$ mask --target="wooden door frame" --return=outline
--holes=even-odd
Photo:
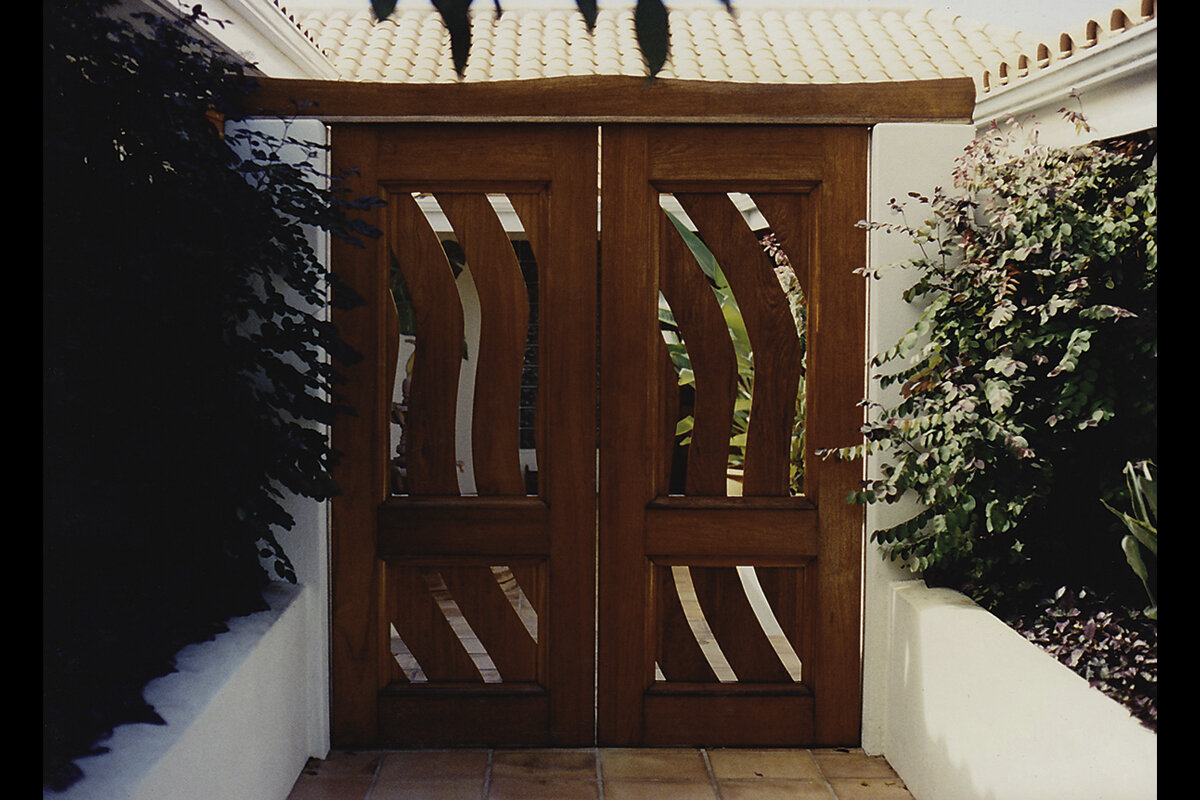
[[[565,123],[699,123],[721,125],[851,125],[866,128],[881,122],[971,122],[974,105],[974,83],[968,78],[882,83],[808,85],[727,84],[611,76],[580,77],[478,84],[419,85],[260,78],[259,87],[243,104],[247,117],[312,117],[330,123],[374,124],[388,122],[507,123],[518,122],[550,125]],[[368,663],[379,665],[381,647],[364,645],[360,631],[379,627],[379,616],[368,599],[378,586],[379,574],[363,543],[348,540],[341,532],[356,526],[372,525],[387,492],[383,475],[373,475],[347,494],[333,517],[331,539],[334,602],[331,650],[359,653],[368,646]],[[373,706],[379,683],[377,671],[369,668],[360,679],[334,688],[333,739],[341,747],[376,743],[379,730]],[[342,323],[349,338],[366,343],[364,364],[346,370],[351,378],[379,368],[383,344],[379,317],[364,313],[357,318],[347,314]],[[341,428],[356,429],[349,439],[339,439],[340,447],[377,448],[379,439],[369,425],[343,424]],[[373,419],[386,418],[382,409],[367,401]],[[829,744],[846,738],[842,733],[818,736]],[[860,708],[849,710],[856,730]],[[828,501],[825,513],[846,505]],[[557,740],[561,744],[579,738],[572,733]],[[357,614],[360,621],[347,626],[342,621]],[[359,566],[340,570],[336,564],[352,562]],[[383,378],[372,374],[372,384]]]

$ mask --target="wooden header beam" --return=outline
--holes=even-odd
[[[976,91],[970,78],[843,84],[763,84],[649,79],[630,76],[579,76],[519,81],[431,84],[304,80],[264,78],[245,104],[246,116],[312,117],[329,122],[449,122],[628,123],[827,124],[864,125],[891,122],[972,122]]]

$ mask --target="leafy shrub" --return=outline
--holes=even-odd
[[[1050,596],[1036,602],[1032,608],[1005,620],[1021,635],[1044,650],[1085,679],[1093,686],[1123,705],[1148,728],[1157,732],[1157,622],[1141,612],[1129,609],[1111,597],[1098,595],[1085,589],[1074,591],[1061,586]]]
[[[220,123],[250,87],[242,67],[216,52],[198,36],[199,8],[182,21],[108,16],[102,3],[44,3],[43,292],[43,671],[44,783],[59,788],[80,777],[71,760],[90,751],[117,723],[161,721],[140,696],[144,683],[171,670],[172,657],[184,645],[212,637],[230,617],[262,609],[267,565],[282,579],[296,575],[275,534],[294,523],[280,502],[285,490],[320,499],[336,491],[329,474],[335,457],[315,424],[331,422],[338,410],[331,396],[336,376],[326,354],[351,358],[332,326],[312,313],[331,291],[329,278],[306,238],[306,224],[351,236],[337,201],[307,163],[287,164],[279,152],[297,142],[247,132],[224,134]]]
[[[892,405],[873,405],[863,444],[831,452],[841,458],[883,453],[882,474],[849,498],[856,503],[894,502],[911,492],[923,502],[923,509],[909,520],[871,534],[887,558],[900,560],[932,581],[956,586],[987,602],[1038,583],[1128,587],[1128,576],[1107,545],[1114,524],[1095,500],[1119,489],[1111,479],[1129,457],[1154,458],[1157,444],[1157,174],[1154,138],[1070,148],[1043,147],[1026,127],[1015,123],[976,139],[956,162],[954,191],[910,196],[930,214],[920,225],[872,223],[869,228],[906,233],[921,247],[922,255],[905,264],[920,275],[904,300],[925,305],[917,323],[896,345],[873,360],[883,386],[899,386],[900,399]]]

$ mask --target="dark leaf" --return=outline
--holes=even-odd
[[[637,40],[650,76],[655,77],[665,64],[669,50],[669,33],[668,14],[662,0],[638,0],[635,12],[635,25]]]
[[[396,0],[371,0],[371,5],[376,21],[381,21],[389,17],[395,8],[396,4]]]
[[[576,4],[578,9],[584,18],[589,33],[593,32],[597,17],[597,5],[596,0],[576,0]]]
[[[469,14],[470,0],[434,0],[434,6],[442,18],[450,36],[453,61],[457,75],[461,78],[465,72],[471,44],[471,34]]]

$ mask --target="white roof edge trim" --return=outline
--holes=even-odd
[[[248,44],[266,42],[294,67],[298,74],[282,77],[301,77],[332,80],[340,78],[338,72],[313,41],[304,34],[297,21],[291,19],[283,9],[270,0],[205,0],[204,9],[211,18],[232,21],[234,30],[239,25],[247,32],[240,36],[230,27],[216,27],[212,32],[234,48],[244,36]]]
[[[1156,70],[1158,50],[1157,37],[1157,18],[1132,28],[1101,49],[1078,52],[1077,56],[1087,53],[1086,57],[1066,59],[1053,67],[992,90],[978,99],[975,108],[975,126],[980,127],[1011,115],[1020,117],[1040,107],[1054,103],[1066,103],[1072,92],[1080,92],[1137,75]]]

